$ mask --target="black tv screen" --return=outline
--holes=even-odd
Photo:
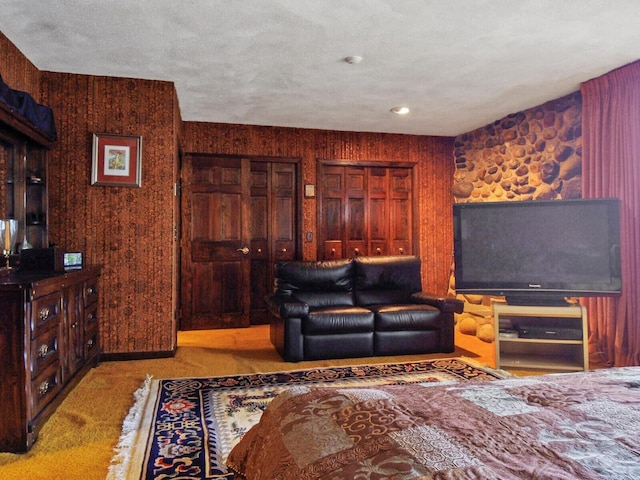
[[[600,296],[621,293],[619,213],[619,201],[615,199],[578,199],[472,203],[454,204],[454,251],[456,292],[505,296],[510,304],[561,304],[565,297]]]

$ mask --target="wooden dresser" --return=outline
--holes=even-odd
[[[25,452],[34,444],[39,430],[66,395],[98,360],[99,345],[97,312],[99,267],[88,267],[80,270],[61,273],[19,273],[0,276],[0,367],[2,371],[0,392],[0,451]]]

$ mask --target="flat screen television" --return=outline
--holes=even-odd
[[[454,251],[456,292],[500,296],[505,296],[508,303],[524,305],[560,305],[566,303],[566,297],[601,296],[621,293],[620,235],[619,230],[619,199],[546,200],[499,202],[486,202],[454,204]]]

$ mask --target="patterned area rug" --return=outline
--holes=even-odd
[[[270,401],[281,392],[294,385],[316,385],[344,387],[418,383],[423,384],[461,381],[484,381],[505,377],[504,372],[481,367],[460,358],[415,362],[324,368],[271,373],[202,378],[184,378],[155,380],[147,379],[144,386],[136,393],[136,402],[123,426],[123,432],[108,478],[133,480],[168,479],[232,479],[225,465],[226,457],[247,430],[257,423],[263,411]]]

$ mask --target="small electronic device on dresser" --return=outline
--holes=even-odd
[[[51,247],[49,248],[44,248],[22,249],[20,257],[20,270],[31,272],[61,272],[82,269],[83,265],[83,256],[81,252],[67,252],[57,247]]]

